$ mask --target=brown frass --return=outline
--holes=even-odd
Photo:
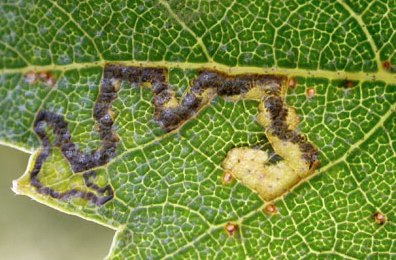
[[[284,141],[289,141],[292,143],[298,144],[300,150],[303,154],[303,158],[309,162],[310,168],[314,166],[318,161],[318,153],[314,146],[307,141],[306,137],[294,130],[290,130],[286,122],[287,110],[281,97],[279,96],[269,96],[265,101],[264,106],[269,112],[271,117],[271,121],[270,130],[276,136],[280,139]]]
[[[78,197],[88,200],[97,205],[102,205],[113,198],[113,191],[110,185],[102,188],[94,184],[95,173],[92,169],[106,164],[115,156],[119,140],[113,129],[114,120],[111,111],[111,102],[117,98],[117,93],[121,82],[126,83],[127,87],[141,87],[148,82],[154,95],[152,102],[155,108],[154,119],[165,131],[172,131],[189,119],[215,95],[228,97],[247,94],[252,88],[263,85],[266,97],[262,97],[271,116],[270,131],[282,140],[298,143],[300,149],[303,153],[303,157],[313,165],[318,161],[318,155],[316,150],[311,144],[307,142],[306,138],[294,130],[289,130],[286,122],[287,108],[284,103],[281,91],[285,78],[282,76],[250,74],[231,76],[217,71],[204,69],[198,71],[197,77],[190,82],[189,92],[178,102],[177,106],[167,107],[167,103],[174,95],[168,82],[166,69],[162,68],[127,67],[108,63],[105,67],[99,94],[93,108],[93,116],[96,122],[101,145],[99,149],[88,152],[81,152],[71,140],[71,135],[67,128],[67,122],[58,114],[45,110],[38,111],[34,124],[34,130],[40,139],[42,144],[41,152],[37,157],[30,175],[30,181],[39,193],[46,194],[58,199],[66,199],[72,197]],[[84,192],[73,189],[62,193],[57,192],[50,188],[42,185],[37,177],[44,162],[49,155],[52,147],[58,147],[70,164],[74,173],[83,172],[86,187],[94,192]],[[47,125],[52,131],[55,138],[51,143],[46,131]],[[210,97],[204,96],[207,89],[213,90]]]
[[[111,158],[115,156],[118,142],[118,138],[112,130],[114,121],[110,113],[111,103],[117,96],[117,91],[112,82],[111,78],[107,77],[108,73],[105,71],[99,94],[93,110],[93,116],[97,124],[99,136],[101,143],[101,148],[87,153],[80,152],[75,144],[71,140],[71,135],[67,128],[67,124],[61,116],[49,111],[44,110],[40,110],[36,117],[33,127],[35,132],[41,141],[42,148],[40,153],[37,157],[30,175],[30,182],[32,186],[36,188],[38,192],[45,195],[49,195],[54,198],[64,200],[71,197],[78,197],[88,200],[97,205],[101,205],[113,198],[113,189],[108,185],[103,188],[92,186],[90,182],[85,181],[86,186],[97,192],[98,196],[91,192],[84,192],[74,189],[61,193],[57,192],[50,188],[43,186],[38,179],[38,175],[44,162],[49,155],[52,147],[58,147],[70,164],[73,172],[76,173],[87,171],[93,168],[104,165],[109,162]],[[51,144],[46,132],[46,125],[53,131],[54,138]],[[95,172],[91,171],[90,176],[95,175]]]
[[[249,90],[258,85],[269,85],[275,82],[280,83],[282,77],[278,77],[271,75],[248,74],[242,75],[230,76],[224,73],[212,70],[202,70],[198,72],[197,78],[194,79],[191,85],[191,89],[192,93],[202,94],[206,89],[214,89],[217,95],[222,96],[231,96],[243,94],[247,93]],[[279,88],[279,84],[274,84],[274,87],[268,89],[268,94],[280,95]]]
[[[125,82],[132,87],[140,86],[144,83],[150,83],[154,97],[152,102],[155,108],[154,120],[166,131],[170,131],[178,127],[182,123],[192,117],[201,105],[201,100],[191,93],[187,94],[179,106],[172,108],[165,108],[164,105],[172,98],[170,86],[166,77],[167,71],[162,68],[123,67],[123,66],[108,64],[105,69],[105,80],[111,81],[118,80]]]
[[[259,84],[266,85],[270,85],[270,82],[280,82],[280,77],[268,75],[251,74],[232,76],[217,71],[204,69],[198,71],[197,76],[190,84],[190,90],[179,103],[178,107],[166,108],[164,105],[172,98],[171,89],[166,76],[168,72],[163,68],[124,67],[120,65],[108,64],[105,69],[105,82],[119,80],[125,82],[133,87],[140,86],[144,83],[150,83],[154,97],[152,102],[155,108],[154,120],[166,131],[171,131],[177,128],[184,122],[190,118],[204,105],[201,96],[206,89],[213,89],[215,93],[220,96],[233,96],[247,93],[252,88]],[[280,94],[279,89],[279,85],[275,84],[273,88],[268,88],[268,94]]]
[[[70,141],[70,134],[67,128],[67,124],[62,117],[51,112],[43,110],[41,110],[36,118],[34,125],[34,130],[41,140],[42,146],[40,153],[35,160],[33,168],[30,173],[30,183],[40,193],[44,195],[48,195],[55,199],[64,200],[74,197],[79,197],[89,201],[97,205],[102,205],[113,198],[113,191],[109,184],[105,188],[100,188],[92,183],[85,177],[86,173],[83,176],[87,187],[97,192],[97,194],[90,192],[85,192],[73,189],[63,192],[58,192],[49,187],[44,187],[38,179],[38,175],[44,162],[51,152],[52,147],[58,147],[69,162],[72,168],[73,172],[77,173],[85,170],[93,168],[102,163],[103,166],[107,161],[105,156],[99,156],[107,153],[95,151],[91,154],[82,154],[78,152],[75,144]],[[51,128],[55,138],[51,144],[45,130],[45,125],[47,124]],[[95,172],[91,171],[89,176],[95,176]],[[94,160],[96,155],[99,155],[98,160]]]

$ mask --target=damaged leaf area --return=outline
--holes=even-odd
[[[126,89],[148,87],[153,95],[151,104],[154,109],[153,121],[166,133],[174,132],[216,97],[236,102],[241,99],[259,100],[258,122],[263,128],[274,152],[284,160],[272,165],[264,165],[270,160],[267,152],[251,148],[232,148],[223,162],[223,168],[229,171],[247,187],[256,191],[265,200],[271,200],[283,194],[301,179],[312,173],[319,163],[317,151],[305,138],[295,130],[299,121],[293,109],[284,105],[284,96],[286,92],[285,78],[268,75],[256,75],[252,74],[231,76],[212,70],[200,69],[192,80],[188,90],[177,100],[167,78],[168,74],[165,68],[128,67],[110,64],[105,66],[98,96],[93,106],[93,116],[100,143],[99,148],[84,152],[78,151],[78,145],[72,141],[67,122],[58,114],[42,109],[37,114],[33,126],[33,130],[41,142],[40,149],[34,157],[31,168],[28,173],[29,181],[24,177],[14,184],[14,191],[23,193],[23,189],[32,189],[40,194],[61,201],[69,201],[73,197],[101,206],[114,198],[114,192],[111,185],[100,187],[92,181],[97,177],[94,169],[107,164],[116,154],[117,145],[122,145],[117,134],[113,129],[115,115],[112,108],[112,103],[116,98],[121,86]],[[49,155],[57,152],[52,149],[57,148],[63,155],[74,175],[67,174],[63,182],[67,183],[68,178],[72,179],[70,187],[63,185],[61,191],[54,185],[43,185],[40,175],[45,179],[49,177],[40,173]],[[85,188],[75,188],[74,174],[84,179]],[[253,145],[267,141],[258,139]]]
[[[396,253],[396,61],[395,4],[391,1],[206,1],[86,1],[76,4],[69,0],[41,2],[24,0],[0,2],[0,142],[32,154],[26,172],[13,183],[13,191],[60,210],[106,226],[116,231],[107,259],[392,259]]]
[[[223,167],[228,171],[230,171],[248,187],[257,191],[264,200],[271,200],[283,194],[299,181],[314,172],[316,168],[320,163],[318,159],[318,154],[315,148],[300,134],[295,130],[300,121],[293,108],[287,107],[284,103],[285,84],[282,81],[268,82],[253,82],[251,92],[257,92],[253,96],[260,99],[258,119],[259,124],[263,126],[265,130],[266,136],[275,153],[283,159],[274,164],[267,164],[270,158],[268,152],[257,149],[247,148],[235,148],[228,152],[227,156],[223,163]]]

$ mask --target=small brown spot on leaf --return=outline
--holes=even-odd
[[[25,74],[25,81],[30,84],[34,83],[36,81],[37,77],[36,78],[36,73],[32,72],[29,72]]]
[[[314,97],[316,93],[315,88],[308,88],[306,91],[306,95],[309,99],[310,98]]]
[[[39,75],[40,80],[48,86],[52,87],[55,83],[55,79],[53,77],[51,73],[47,72],[40,72]]]
[[[288,80],[288,87],[292,89],[294,89],[296,86],[296,79],[294,78],[292,78]]]
[[[346,79],[342,81],[340,81],[340,83],[338,85],[340,88],[349,89],[355,86],[355,82],[354,82],[350,80]]]
[[[48,86],[52,86],[51,87],[55,84],[55,81],[53,77],[50,77],[45,80],[45,84]]]
[[[233,178],[231,172],[227,171],[226,170],[223,174],[222,178],[222,182],[226,184],[226,183],[230,183],[231,182]]]
[[[54,83],[55,85],[55,80],[53,76],[48,72],[37,72],[39,73],[33,72],[29,72],[25,74],[25,81],[30,84],[34,83],[38,81],[39,81],[47,85],[48,86],[53,87]]]
[[[40,72],[38,75],[38,76],[40,79],[40,80],[44,81],[48,79],[50,76],[51,75],[47,72]]]
[[[383,225],[386,221],[386,217],[383,213],[377,212],[373,215],[373,216],[375,220],[378,224]]]
[[[277,212],[277,210],[275,206],[276,205],[270,204],[268,204],[265,208],[266,213],[271,214],[273,214]]]
[[[227,223],[225,227],[226,232],[231,236],[233,236],[237,230],[237,225],[231,223]]]
[[[384,63],[382,64],[384,69],[389,70],[391,66],[390,62],[388,61],[384,61],[386,62],[382,62]]]

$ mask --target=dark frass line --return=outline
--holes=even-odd
[[[97,205],[103,205],[114,197],[114,192],[110,185],[101,188],[91,181],[96,177],[95,172],[88,170],[107,164],[116,154],[116,150],[119,140],[116,134],[112,129],[114,122],[111,110],[111,102],[116,99],[121,82],[127,83],[131,87],[138,87],[145,83],[150,83],[154,96],[152,102],[155,109],[153,120],[157,122],[164,131],[169,132],[177,128],[197,113],[211,99],[204,96],[207,90],[212,90],[211,97],[215,95],[226,97],[245,94],[251,89],[258,85],[267,85],[266,94],[270,96],[265,102],[265,106],[270,110],[272,122],[271,126],[272,130],[280,139],[298,143],[307,160],[313,164],[317,159],[317,151],[303,136],[294,131],[288,130],[284,122],[287,112],[280,97],[279,83],[285,78],[272,75],[246,74],[231,76],[214,70],[202,69],[197,72],[197,77],[191,82],[189,91],[178,103],[177,107],[166,107],[167,102],[173,97],[171,89],[167,79],[167,70],[163,68],[126,67],[107,63],[105,67],[99,95],[93,109],[93,116],[97,124],[101,148],[87,153],[80,153],[77,147],[71,140],[71,135],[67,128],[67,124],[61,115],[45,110],[40,110],[34,123],[34,130],[42,142],[41,152],[36,159],[33,169],[30,173],[30,183],[40,193],[61,200],[65,200],[72,197],[79,197]],[[52,147],[58,147],[70,164],[74,173],[85,172],[83,176],[86,187],[95,191],[98,195],[92,192],[85,192],[72,189],[61,193],[43,185],[38,179],[38,175],[44,162],[51,151]],[[46,125],[51,128],[55,138],[51,145],[45,130]]]

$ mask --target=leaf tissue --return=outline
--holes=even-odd
[[[117,230],[107,259],[395,259],[396,250],[396,2],[392,0],[367,1],[363,0],[283,0],[139,0],[121,1],[99,0],[78,1],[72,0],[3,0],[0,5],[0,142],[31,153],[31,158],[25,174],[13,183],[13,191],[57,209]]]

